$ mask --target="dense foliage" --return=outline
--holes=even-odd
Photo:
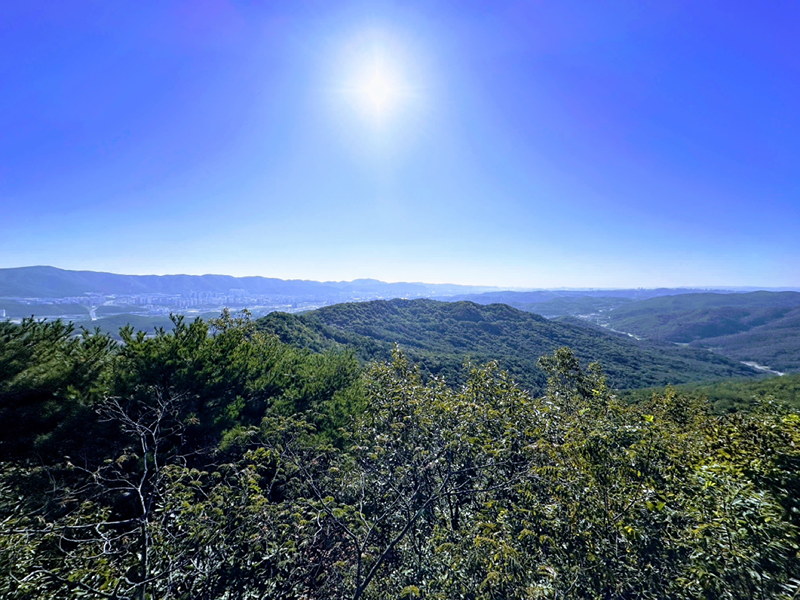
[[[479,305],[469,302],[446,303],[427,300],[394,300],[344,304],[326,307],[300,315],[274,313],[257,321],[260,329],[279,335],[283,341],[317,350],[343,344],[354,349],[362,360],[389,360],[394,342],[398,342],[413,360],[421,364],[424,373],[443,377],[452,383],[464,383],[462,364],[468,359],[484,363],[495,359],[525,389],[535,394],[544,392],[547,377],[537,366],[538,358],[563,346],[572,347],[585,364],[594,360],[602,362],[612,385],[618,388],[632,388],[726,377],[756,375],[755,371],[741,364],[703,351],[643,342],[596,327],[579,326],[569,322],[557,322],[501,304]]]
[[[127,328],[122,347],[95,333],[76,338],[63,325],[32,322],[4,326],[0,345],[2,430],[21,429],[25,444],[3,437],[0,470],[0,597],[17,599],[94,598],[244,599],[249,598],[461,598],[473,600],[503,598],[795,598],[800,592],[800,414],[767,398],[748,413],[714,417],[703,402],[668,390],[634,406],[618,401],[596,364],[584,370],[575,354],[563,347],[539,361],[548,383],[541,398],[524,393],[496,363],[466,365],[463,385],[451,388],[436,378],[425,379],[400,351],[360,372],[352,353],[302,351],[257,331],[248,320],[226,314],[211,323],[175,321],[174,330],[147,337]]]
[[[103,378],[109,367],[114,345],[108,338],[84,332],[82,337],[74,336],[73,327],[60,321],[42,322],[27,319],[20,325],[0,321],[0,457],[29,452],[45,453],[59,451],[71,445],[75,430],[90,431],[93,421],[93,407],[103,396]]]
[[[721,414],[727,412],[749,411],[770,398],[800,410],[800,374],[792,374],[781,377],[772,376],[757,380],[742,380],[736,379],[705,383],[684,384],[673,387],[682,396],[695,398],[700,401],[707,402],[713,412]],[[637,390],[627,390],[619,394],[623,399],[630,402],[638,402],[648,400],[655,394],[662,393],[660,388],[645,388]]]

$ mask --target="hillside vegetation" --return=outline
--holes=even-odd
[[[720,354],[743,361],[753,361],[779,371],[790,372],[800,371],[800,308],[794,308],[764,324],[736,334],[701,339],[692,342],[692,346],[708,348]]]
[[[592,296],[556,296],[551,298],[530,302],[520,299],[530,296],[529,294],[517,293],[515,295],[507,294],[487,294],[471,296],[476,300],[470,300],[480,304],[489,304],[486,297],[497,297],[506,301],[500,302],[524,311],[542,315],[547,318],[553,318],[606,312],[617,307],[628,305],[634,301],[630,298],[620,297]]]
[[[619,402],[597,366],[584,370],[572,351],[562,347],[538,361],[547,383],[541,396],[526,394],[494,363],[466,368],[459,387],[425,380],[401,352],[361,368],[350,351],[311,353],[259,332],[247,318],[225,314],[209,323],[174,318],[173,329],[148,337],[129,328],[122,331],[123,346],[102,335],[73,336],[70,326],[55,322],[0,323],[0,597],[11,600],[54,600],[62,598],[200,600],[274,598],[294,600],[399,600],[413,598],[522,599],[535,598],[640,598],[672,600],[796,599],[800,585],[800,414],[783,405],[757,402],[748,413],[712,416],[703,402],[670,389],[633,406]],[[518,310],[492,306],[487,314],[466,303],[452,306],[454,323],[479,324],[496,311],[494,324],[505,328]],[[433,304],[361,307],[363,332],[373,312],[419,310],[418,319],[440,310]],[[384,315],[386,336],[400,326]],[[327,317],[334,323],[350,309],[345,306]],[[407,322],[409,341],[419,326]]]
[[[742,294],[689,294],[659,297],[616,308],[604,314],[602,320],[615,329],[631,333],[651,339],[686,344],[711,349],[718,353],[740,361],[754,361],[780,371],[800,370],[800,292],[755,292]]]
[[[653,289],[579,290],[543,290],[523,292],[519,291],[494,291],[477,294],[466,294],[440,299],[448,301],[468,301],[483,305],[498,303],[506,304],[518,309],[539,314],[548,318],[583,315],[602,313],[618,307],[625,306],[646,299],[662,296],[699,292],[702,290],[684,289],[659,288]]]
[[[714,412],[720,413],[751,410],[762,402],[772,400],[800,409],[800,374],[792,374],[781,377],[770,376],[755,380],[743,380],[735,379],[709,383],[691,383],[674,386],[675,390],[682,395],[696,398],[708,403]],[[629,390],[621,393],[621,397],[628,401],[636,402],[650,399],[653,394],[663,393],[663,388],[647,388],[636,390]]]
[[[110,336],[114,339],[119,340],[123,339],[120,335],[120,330],[127,326],[130,326],[137,331],[140,331],[153,336],[160,327],[167,330],[172,330],[174,325],[172,320],[167,316],[147,316],[127,314],[117,314],[103,317],[91,322],[81,324],[90,329],[99,328],[101,332]]]
[[[273,313],[259,320],[258,328],[279,336],[282,341],[319,351],[340,344],[351,347],[362,360],[388,360],[395,342],[399,344],[411,359],[420,363],[426,374],[443,376],[451,383],[461,382],[463,362],[468,359],[478,363],[496,359],[525,389],[538,392],[544,389],[545,375],[536,365],[539,357],[563,346],[571,346],[583,362],[600,361],[608,374],[610,383],[613,387],[628,388],[731,377],[756,375],[755,371],[737,362],[699,350],[642,342],[606,331],[554,321],[501,304],[479,305],[469,302],[446,303],[429,300],[393,300],[333,305],[299,315]]]

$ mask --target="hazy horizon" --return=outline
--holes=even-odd
[[[647,289],[679,289],[709,291],[719,290],[736,291],[800,291],[800,287],[784,286],[708,285],[681,285],[648,287],[644,286],[622,287],[555,286],[549,287],[496,286],[479,283],[462,283],[451,281],[396,280],[386,280],[373,277],[362,277],[353,279],[331,280],[325,280],[302,278],[279,278],[268,275],[253,274],[235,275],[221,272],[217,273],[205,272],[197,273],[155,272],[128,273],[108,271],[98,271],[90,269],[65,269],[51,265],[26,265],[15,267],[0,267],[0,271],[8,269],[54,268],[68,271],[101,273],[117,275],[141,277],[154,276],[158,277],[181,276],[227,276],[237,278],[272,278],[276,279],[325,283],[352,283],[358,281],[375,281],[388,284],[450,285],[479,288],[485,288],[489,291],[529,292],[534,291],[587,291]]]
[[[532,3],[300,2],[280,6],[210,0],[128,5],[89,1],[41,5],[11,1],[0,7],[0,128],[0,268],[31,265],[132,274],[206,273],[329,281],[370,279],[525,289],[703,287],[797,288],[800,284],[800,172],[796,167],[800,149],[800,5],[794,4],[589,2]]]
[[[626,285],[587,285],[583,284],[567,285],[526,285],[489,283],[478,280],[464,280],[446,279],[434,281],[418,278],[394,279],[368,275],[362,275],[345,278],[329,279],[291,275],[280,276],[266,272],[258,273],[243,271],[230,272],[216,271],[174,271],[153,269],[136,272],[94,268],[82,266],[68,267],[51,264],[29,264],[25,265],[1,265],[0,269],[10,269],[40,267],[52,267],[68,271],[82,271],[137,276],[229,276],[237,278],[257,277],[327,283],[353,282],[359,280],[373,280],[385,283],[414,283],[440,285],[452,285],[493,288],[510,291],[560,290],[645,289],[670,288],[679,289],[742,289],[765,290],[800,290],[800,285],[759,285],[752,283],[710,283],[699,280],[695,283],[678,283],[645,285],[637,283]]]

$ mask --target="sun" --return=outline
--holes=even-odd
[[[375,59],[371,61],[363,68],[358,71],[350,88],[351,93],[360,111],[367,118],[381,122],[385,122],[396,115],[411,94],[398,69],[394,68],[387,61]]]
[[[375,127],[385,135],[390,129],[394,131],[410,119],[418,108],[421,92],[419,73],[414,67],[416,63],[406,46],[386,34],[375,32],[369,32],[353,38],[342,46],[341,52],[332,56],[330,73],[331,81],[339,81],[332,88],[347,107],[349,113],[370,127]]]
[[[398,98],[398,89],[387,72],[376,69],[364,83],[360,91],[366,101],[376,114],[380,114],[385,112],[390,108],[392,103]]]

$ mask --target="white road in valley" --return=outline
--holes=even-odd
[[[773,370],[767,366],[761,365],[755,362],[751,361],[741,361],[742,363],[755,369],[780,376],[784,376],[786,373]]]

